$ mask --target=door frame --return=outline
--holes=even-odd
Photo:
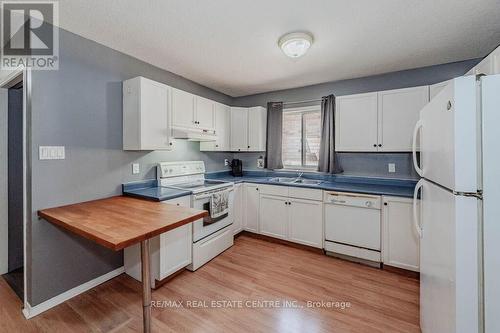
[[[28,307],[27,292],[27,271],[31,268],[31,264],[27,260],[27,229],[28,223],[31,219],[31,195],[27,195],[31,193],[31,167],[32,163],[31,152],[31,102],[31,69],[27,68],[19,68],[12,71],[4,77],[0,79],[0,88],[9,88],[21,81],[23,82],[23,168],[23,256],[24,270],[23,285],[24,293],[23,298],[24,308]]]

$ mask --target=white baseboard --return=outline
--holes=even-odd
[[[26,319],[30,319],[68,300],[93,288],[121,274],[126,271],[123,266],[110,272],[85,283],[60,294],[54,297],[35,306],[31,306],[28,302],[25,302],[25,306],[22,311]]]

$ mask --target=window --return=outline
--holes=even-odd
[[[308,169],[316,168],[318,164],[320,140],[321,120],[320,106],[314,106],[301,108],[285,109],[283,113],[282,152],[283,164],[285,168]]]

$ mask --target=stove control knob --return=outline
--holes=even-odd
[[[370,201],[366,201],[365,204],[366,207],[372,207],[372,202]]]

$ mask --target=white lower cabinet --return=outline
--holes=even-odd
[[[261,234],[282,239],[287,239],[288,212],[288,208],[289,199],[285,197],[281,197],[266,195],[260,195],[260,204],[259,225]]]
[[[413,200],[405,198],[383,196],[382,225],[383,231],[382,251],[383,263],[387,265],[418,272],[419,270],[419,239],[413,225]]]
[[[155,283],[164,279],[181,269],[192,263],[192,222],[183,226],[162,234],[151,239],[150,243],[151,261],[151,276],[153,289],[155,287]],[[124,260],[125,272],[136,280],[141,281],[141,265],[140,246],[137,244],[124,249]],[[166,204],[172,204],[185,207],[190,207],[190,195],[162,202]]]
[[[244,184],[235,184],[234,187],[233,211],[232,214],[234,218],[233,223],[233,234],[237,234],[243,230],[243,211],[244,189]]]
[[[256,184],[245,184],[244,191],[244,224],[243,229],[251,232],[258,233],[259,231],[259,186]]]
[[[289,212],[288,237],[290,241],[314,247],[321,248],[323,247],[323,205],[321,201],[317,201],[296,199],[290,199]]]

